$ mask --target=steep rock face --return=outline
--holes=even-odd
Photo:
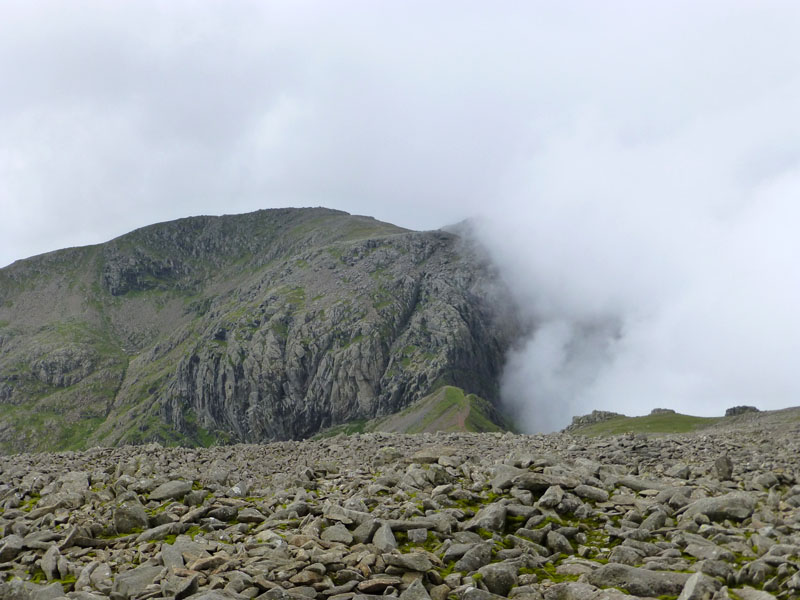
[[[439,234],[408,234],[379,242],[369,240],[353,246],[333,263],[329,257],[309,256],[305,267],[284,276],[284,291],[263,296],[253,289],[254,307],[218,316],[204,333],[203,339],[180,360],[174,377],[157,397],[163,416],[179,429],[185,429],[187,408],[205,428],[223,426],[235,439],[249,441],[306,437],[331,424],[395,412],[430,391],[435,384],[454,382],[496,399],[496,383],[502,363],[504,344],[486,325],[493,318],[480,295],[480,281],[474,274],[459,281],[464,262],[452,261],[452,237]]]
[[[65,250],[22,261],[0,271],[0,417],[0,450],[77,448],[91,443],[114,444],[152,440],[206,444],[216,440],[252,442],[306,437],[329,425],[394,413],[442,385],[452,384],[496,402],[503,357],[515,330],[488,264],[456,235],[442,232],[411,232],[371,219],[325,209],[281,209],[227,217],[198,217],[150,226],[99,246]]]

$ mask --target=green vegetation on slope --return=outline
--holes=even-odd
[[[334,435],[359,433],[377,431],[407,433],[411,434],[440,431],[495,432],[508,430],[506,424],[498,424],[492,418],[501,420],[496,410],[489,402],[473,394],[467,394],[460,388],[453,386],[443,386],[433,393],[423,398],[395,414],[367,421],[358,420],[331,427],[319,434],[317,438],[330,437]]]
[[[675,413],[673,414],[660,414],[637,417],[618,417],[571,430],[572,434],[591,436],[614,435],[628,433],[685,433],[695,431],[712,425],[721,419],[717,417],[699,417]]]

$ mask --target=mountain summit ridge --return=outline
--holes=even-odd
[[[0,451],[55,450],[151,441],[203,445],[218,442],[259,442],[307,437],[330,425],[391,414],[448,383],[496,403],[504,353],[514,339],[513,319],[505,309],[505,292],[481,252],[458,235],[442,231],[414,232],[369,218],[321,208],[263,210],[242,215],[189,217],[143,227],[105,243],[57,251],[21,260],[0,271]]]

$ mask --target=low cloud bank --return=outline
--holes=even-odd
[[[800,169],[795,161],[755,176],[761,156],[763,132],[734,112],[702,126],[688,128],[669,138],[631,145],[590,126],[570,140],[560,138],[527,163],[513,195],[486,211],[477,235],[490,250],[523,313],[535,324],[532,335],[509,355],[503,385],[503,399],[528,431],[548,431],[566,426],[572,416],[600,408],[640,416],[659,406],[697,415],[721,415],[727,407],[744,403],[770,409],[800,404],[800,381],[795,374],[800,347],[800,279],[797,266],[800,244],[795,225],[800,222]],[[769,116],[781,113],[764,111],[761,125],[776,132],[782,125]]]

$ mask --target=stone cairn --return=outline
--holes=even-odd
[[[0,459],[0,598],[17,600],[116,599],[411,600],[620,600],[633,598],[732,599],[800,599],[800,420],[782,419],[774,424],[749,423],[737,429],[707,430],[699,434],[589,438],[563,433],[531,436],[511,434],[367,434],[313,441],[191,449],[153,445],[50,454],[17,454]]]

